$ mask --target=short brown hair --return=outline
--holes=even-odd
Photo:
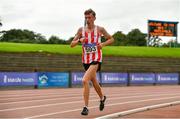
[[[88,15],[91,14],[95,17],[96,17],[96,13],[91,9],[89,9],[85,11],[84,14],[84,15]]]

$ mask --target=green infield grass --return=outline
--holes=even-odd
[[[114,56],[119,56],[138,57],[167,57],[180,58],[180,48],[166,48],[148,47],[142,47],[124,46],[107,46],[103,48],[103,55]],[[47,44],[36,44],[18,43],[12,43],[0,42],[0,52],[44,52],[48,53],[65,54],[71,54],[80,55],[82,51],[81,45],[75,46],[77,47],[72,48],[68,45]]]

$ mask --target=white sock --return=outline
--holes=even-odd
[[[101,100],[101,101],[104,100],[104,95]]]

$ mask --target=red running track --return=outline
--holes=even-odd
[[[104,87],[102,88],[107,97],[107,100],[104,111],[99,111],[99,99],[96,93],[92,87],[90,92],[89,109],[89,116],[82,116],[80,113],[82,109],[84,102],[83,104],[82,88],[53,89],[44,89],[12,90],[0,91],[0,118],[24,118],[28,119],[35,118],[95,118],[119,112],[127,111],[133,109],[159,104],[172,102],[180,100],[180,88],[177,84],[173,86],[141,86],[119,87]],[[150,110],[152,111],[142,112],[138,114],[133,114],[125,117],[131,118],[142,117],[155,118],[156,114],[154,113],[158,113],[158,118],[159,116],[161,118],[165,117],[157,111],[159,109],[155,109],[156,111]],[[170,108],[167,107],[159,110],[162,111],[163,109],[168,112],[173,111],[173,106]],[[173,114],[173,118],[180,118],[180,114],[177,110],[174,116]],[[180,106],[178,104],[175,108],[180,110]]]

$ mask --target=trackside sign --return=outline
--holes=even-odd
[[[33,85],[31,86],[36,85],[37,85],[37,74],[35,73],[24,73],[8,72],[1,72],[0,75],[0,86],[15,86],[30,85],[28,86]]]
[[[156,83],[159,84],[178,84],[179,82],[179,74],[177,73],[158,73],[160,74],[156,74]]]
[[[155,83],[155,74],[153,73],[130,73],[130,83],[133,84],[151,84]]]

